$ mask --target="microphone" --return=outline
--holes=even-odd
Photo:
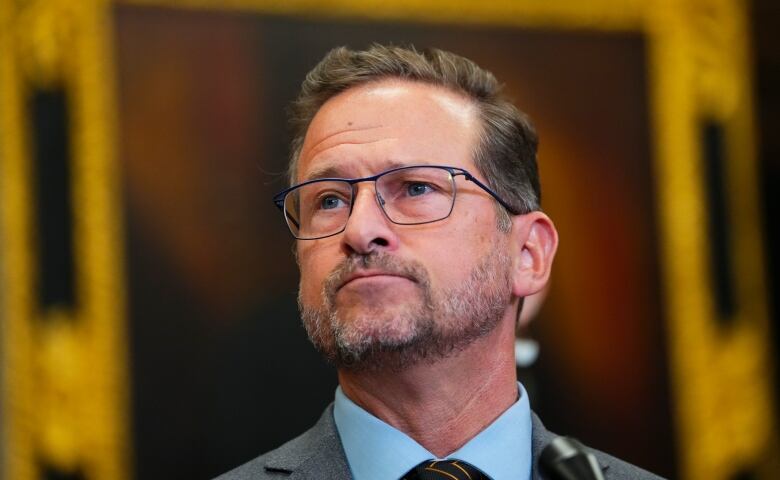
[[[582,444],[575,438],[559,436],[554,439],[542,452],[539,459],[539,469],[543,478],[547,480],[604,480],[601,469],[594,455],[587,452]]]

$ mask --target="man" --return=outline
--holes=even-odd
[[[525,297],[541,291],[547,283],[558,240],[554,223],[539,209],[540,191],[536,162],[537,137],[527,118],[502,96],[494,76],[466,59],[447,52],[375,45],[366,51],[332,50],[307,77],[294,107],[295,138],[290,169],[291,187],[275,197],[296,240],[296,252],[301,274],[299,300],[303,321],[313,345],[338,368],[339,385],[334,402],[311,431],[225,475],[223,479],[285,478],[426,479],[536,479],[538,454],[553,438],[530,410],[527,394],[517,381],[514,354],[515,325]],[[595,453],[607,479],[657,477],[599,452]]]

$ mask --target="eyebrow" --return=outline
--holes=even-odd
[[[343,176],[342,169],[336,165],[327,165],[321,167],[315,168],[301,181],[303,182],[325,178],[349,178]],[[398,161],[392,160],[384,164],[383,168],[376,174],[392,169],[401,167],[418,165],[417,163],[407,164]],[[425,165],[421,163],[420,165]]]
[[[324,178],[341,178],[339,175],[340,170],[339,167],[332,165],[316,168],[309,173],[305,178],[301,180],[304,182]]]

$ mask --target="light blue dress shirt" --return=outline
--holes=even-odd
[[[436,457],[410,437],[374,416],[347,398],[339,386],[335,393],[334,418],[354,480],[396,480],[420,463]],[[459,449],[447,457],[465,461],[480,469],[493,480],[530,480],[532,456],[530,406],[527,394],[522,385],[518,383],[519,399],[491,424]]]

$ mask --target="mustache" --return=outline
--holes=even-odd
[[[323,293],[327,301],[331,302],[339,287],[345,283],[357,270],[378,270],[388,274],[405,277],[423,286],[429,285],[429,278],[426,269],[418,262],[410,260],[402,260],[384,252],[373,252],[369,254],[353,254],[341,261],[326,278],[323,287]]]

